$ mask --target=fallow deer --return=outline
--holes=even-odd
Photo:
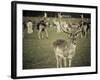
[[[63,67],[67,67],[67,63],[68,61],[68,66],[71,67],[72,61],[72,60],[75,55],[77,45],[76,41],[77,43],[77,40],[78,34],[82,31],[79,29],[76,30],[76,29],[69,31],[64,30],[63,26],[62,28],[61,26],[62,31],[70,36],[67,37],[69,38],[65,40],[63,39],[59,39],[53,42],[53,45],[56,59],[57,63],[57,68],[65,66]]]

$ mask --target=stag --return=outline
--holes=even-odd
[[[67,31],[63,29],[65,28],[61,27],[62,31],[67,34],[68,34],[68,39],[67,40],[61,39],[59,39],[53,42],[53,45],[56,59],[57,63],[57,68],[63,67],[67,67],[67,66],[71,67],[72,63],[72,60],[75,55],[77,44],[76,45],[78,35],[81,31],[82,30],[78,29],[77,30],[72,28],[70,31]],[[68,62],[68,66],[67,64]]]

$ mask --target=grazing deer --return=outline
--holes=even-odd
[[[73,31],[75,32],[71,32],[74,30],[70,31],[65,31],[63,27],[61,27],[61,28],[63,32],[68,34],[69,36],[67,40],[59,39],[53,42],[53,45],[56,58],[57,64],[57,68],[65,66],[66,68],[67,66],[67,59],[68,61],[68,66],[71,67],[72,60],[75,54],[77,45],[76,42],[78,35],[81,31],[80,29],[78,30]]]

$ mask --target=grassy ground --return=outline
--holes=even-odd
[[[51,28],[47,31],[50,31],[48,32],[49,34],[49,38],[47,39],[45,38],[41,40],[39,40],[37,36],[37,32],[36,30],[31,34],[27,34],[26,30],[24,33],[23,44],[23,69],[33,69],[40,68],[38,69],[45,68],[55,68],[56,66],[56,61],[55,56],[52,45],[53,41],[55,41],[57,39],[66,39],[67,35],[61,32],[62,33],[58,33],[54,30],[56,29]],[[90,62],[91,61],[90,58],[90,37],[89,34],[87,38],[79,39],[77,40],[78,44],[77,42],[76,54],[74,58],[73,59],[72,63],[72,67],[90,66],[91,65]]]

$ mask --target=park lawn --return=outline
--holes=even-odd
[[[55,41],[57,39],[66,39],[67,36],[68,35],[62,32],[58,33],[56,31],[56,29],[55,29],[51,27],[51,28],[48,29],[49,37],[48,39],[45,38],[41,40],[39,40],[37,34],[37,30],[33,30],[35,31],[31,34],[27,34],[26,30],[24,33],[23,44],[23,69],[35,69],[50,68],[56,68],[56,60],[52,44],[54,40]],[[72,63],[72,67],[90,66],[91,60],[90,55],[91,57],[90,51],[91,47],[90,49],[90,32],[87,38],[79,39],[77,41],[76,55],[75,56],[73,59]]]

